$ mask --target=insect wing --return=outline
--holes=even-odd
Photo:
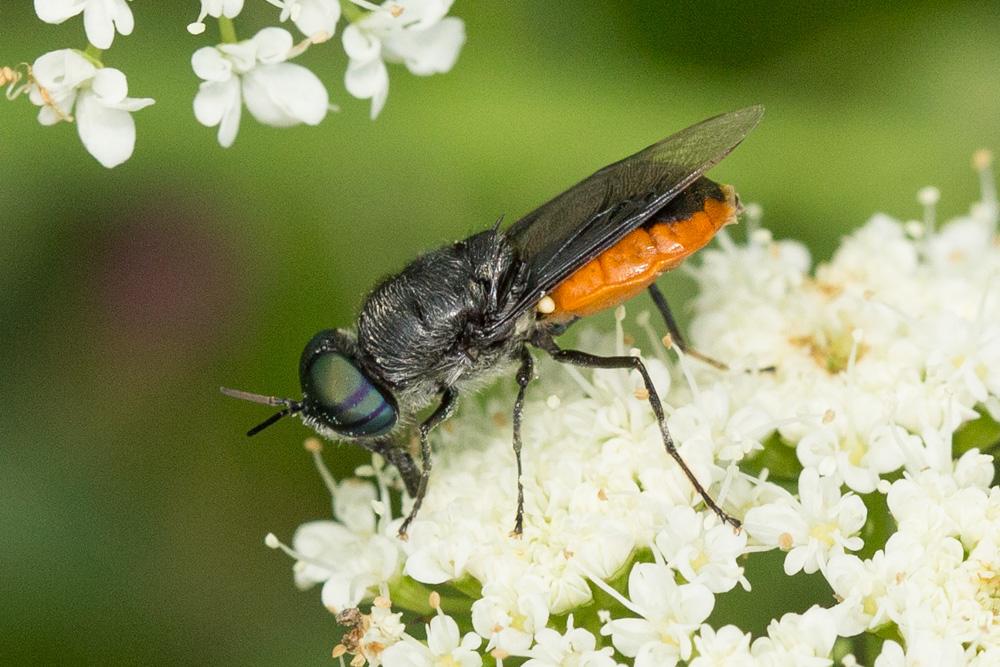
[[[511,226],[506,233],[520,260],[526,264],[526,281],[521,296],[506,308],[496,328],[530,307],[579,267],[597,256],[645,221],[731,152],[757,124],[763,115],[763,106],[753,106],[708,119],[685,129],[597,172],[533,211]]]

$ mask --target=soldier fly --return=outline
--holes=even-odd
[[[526,390],[533,377],[533,358],[528,347],[538,348],[559,362],[590,368],[635,370],[641,375],[668,454],[676,461],[710,510],[736,528],[740,522],[723,511],[698,481],[679,454],[669,432],[661,400],[640,357],[600,356],[560,347],[554,339],[578,319],[615,306],[648,289],[675,343],[683,350],[721,368],[726,366],[688,347],[655,280],[709,242],[720,228],[735,220],[741,205],[732,187],[711,181],[702,175],[729,154],[761,120],[763,107],[754,106],[704,120],[597,172],[501,231],[499,221],[491,228],[422,255],[397,274],[384,279],[364,300],[355,328],[319,331],[306,345],[299,364],[302,399],[277,398],[222,388],[230,396],[278,407],[280,411],[249,431],[251,436],[286,416],[295,415],[324,438],[350,441],[379,454],[397,468],[413,504],[398,533],[404,538],[425,497],[432,470],[431,431],[452,414],[463,389],[517,365],[512,437],[518,473],[514,536],[523,532],[523,503],[520,426]],[[402,436],[416,424],[422,465],[417,466]],[[437,401],[432,413],[417,424],[417,414]]]

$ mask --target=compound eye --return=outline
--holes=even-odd
[[[303,388],[308,405],[307,413],[311,412],[338,433],[352,437],[381,435],[391,430],[397,419],[397,411],[393,401],[370,381],[366,375],[358,369],[352,360],[339,352],[327,351],[313,357],[303,376]]]

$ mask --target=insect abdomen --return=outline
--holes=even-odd
[[[649,286],[662,273],[677,267],[687,257],[708,243],[723,226],[735,221],[738,205],[732,186],[719,186],[703,178],[697,190],[686,198],[682,195],[677,206],[669,205],[646,224],[632,231],[613,246],[577,270],[550,293],[556,308],[547,318],[558,321],[593,314],[625,302]],[[691,206],[691,197],[701,201],[700,209]],[[703,190],[710,187],[713,192],[704,197]]]

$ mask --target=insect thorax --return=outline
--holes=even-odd
[[[500,234],[488,231],[427,253],[406,267],[402,272],[383,281],[365,301],[358,322],[358,345],[363,364],[402,397],[409,397],[419,403],[424,395],[432,397],[443,389],[490,376],[514,357],[523,340],[512,334],[494,338],[495,342],[487,344],[478,333],[504,305],[502,300],[508,296],[501,287],[514,262],[512,252]]]

